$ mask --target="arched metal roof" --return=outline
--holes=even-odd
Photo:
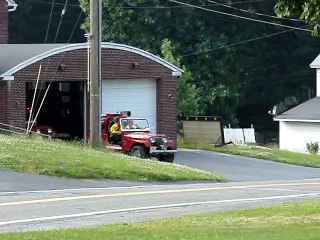
[[[46,58],[60,53],[81,49],[88,49],[88,43],[78,43],[76,44],[4,44],[0,45],[0,75],[3,79],[12,80],[14,73],[34,63]],[[143,56],[164,66],[171,70],[173,76],[180,76],[183,71],[179,68],[157,56],[146,51],[133,47],[126,45],[113,43],[101,42],[101,48],[117,49],[134,53]]]

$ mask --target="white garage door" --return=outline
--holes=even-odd
[[[150,127],[156,131],[156,82],[153,80],[104,80],[102,82],[102,113],[115,113],[121,111],[131,111],[131,117],[139,117],[148,118]]]

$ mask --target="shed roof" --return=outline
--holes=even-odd
[[[310,68],[320,68],[320,53],[313,61],[310,65]]]
[[[317,59],[314,59],[312,63],[310,65],[311,68],[320,68],[320,54],[315,58]]]
[[[5,75],[4,73],[13,68],[19,64],[29,60],[30,59],[41,54],[51,50],[60,46],[64,46],[64,44],[59,44],[61,45],[55,44],[0,44],[0,76]]]
[[[4,78],[6,77],[10,77],[16,72],[27,66],[39,61],[45,58],[64,52],[80,49],[87,49],[88,47],[87,43],[78,43],[76,44],[0,44],[0,77]],[[102,42],[101,44],[101,48],[106,48],[122,50],[127,51],[138,54],[157,62],[162,65],[170,69],[174,76],[180,76],[183,71],[179,68],[155,55],[137,48],[126,45],[120,44]]]
[[[320,97],[316,97],[314,98],[309,100],[279,115],[274,118],[275,121],[287,121],[306,122],[320,122],[320,110],[319,112],[320,106]]]

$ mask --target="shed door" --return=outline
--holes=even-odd
[[[156,131],[156,82],[153,80],[102,80],[102,113],[115,113],[121,111],[131,111],[131,117],[138,117],[147,118],[149,122],[150,127]]]

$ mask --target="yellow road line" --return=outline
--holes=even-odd
[[[220,200],[207,201],[193,202],[188,202],[178,203],[159,205],[153,205],[136,207],[128,208],[117,209],[97,211],[77,213],[71,214],[59,215],[43,217],[30,218],[5,221],[0,222],[0,226],[4,226],[8,225],[29,223],[36,222],[53,221],[74,218],[88,217],[100,215],[135,212],[142,211],[151,211],[172,208],[177,208],[203,205],[214,204],[236,203],[256,201],[275,200],[280,200],[296,198],[302,198],[320,196],[320,193],[312,193],[310,194],[284,195],[280,195],[267,197],[249,198],[232,199]],[[20,228],[23,226],[19,226]]]
[[[268,187],[291,186],[295,186],[316,185],[320,185],[320,183],[312,182],[308,182],[306,183],[297,183],[263,184],[248,185],[240,186],[218,187],[196,188],[179,189],[163,190],[146,191],[134,192],[115,193],[111,194],[101,194],[87,195],[68,197],[64,197],[44,199],[30,200],[11,202],[6,202],[0,203],[0,207],[10,206],[23,205],[41,203],[45,203],[65,201],[93,199],[105,198],[109,197],[130,196],[148,195],[157,194],[179,193],[196,192],[200,192],[218,190],[239,189],[262,188]]]

